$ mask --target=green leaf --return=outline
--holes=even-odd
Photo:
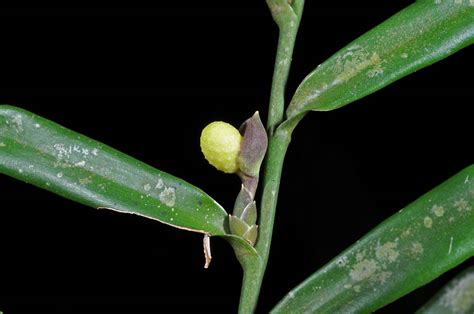
[[[297,90],[286,112],[289,118],[310,110],[323,111],[332,110],[348,104],[378,90],[395,81],[415,71],[432,64],[450,55],[474,42],[474,7],[471,1],[440,0],[420,0],[400,12],[354,41],[331,57],[306,77]]]
[[[470,267],[457,276],[452,280],[438,293],[424,306],[416,313],[423,314],[463,314],[474,313],[474,267]]]
[[[474,166],[470,166],[420,198],[382,223],[307,279],[292,291],[273,309],[273,313],[368,313],[376,310],[425,284],[474,255]]]
[[[184,181],[152,167],[101,143],[67,129],[55,123],[24,110],[6,105],[0,105],[0,172],[53,192],[64,197],[95,208],[106,208],[121,212],[135,214],[159,221],[172,226],[211,235],[222,235],[226,233],[224,226],[227,219],[227,214],[224,209],[204,192]]]

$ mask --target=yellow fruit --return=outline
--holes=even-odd
[[[207,161],[217,169],[226,173],[234,173],[239,170],[238,161],[238,157],[242,140],[242,136],[236,128],[229,124],[221,121],[217,121],[211,123],[202,130],[200,141],[201,149]]]

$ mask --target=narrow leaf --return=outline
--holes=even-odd
[[[274,308],[273,313],[368,313],[376,310],[425,284],[474,255],[474,166],[470,166],[417,200],[385,221],[294,289]]]
[[[306,77],[297,90],[286,113],[290,119],[298,114],[311,110],[322,111],[332,110],[348,104],[378,90],[391,83],[415,71],[432,64],[450,55],[474,42],[474,6],[472,1],[436,0],[419,0],[354,41],[331,57]]]
[[[201,190],[184,181],[152,167],[103,144],[67,129],[53,122],[21,109],[4,105],[0,105],[0,172],[53,192],[67,198],[95,208],[107,208],[121,212],[135,214],[156,220],[180,228],[212,235],[222,235],[226,233],[224,227],[227,215],[223,208]]]
[[[452,280],[438,293],[424,306],[416,313],[423,314],[465,314],[474,313],[474,267],[470,267],[457,276]]]

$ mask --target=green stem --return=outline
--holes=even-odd
[[[234,245],[239,260],[244,270],[244,275],[240,300],[239,313],[251,313],[255,310],[269,255],[279,188],[280,184],[283,165],[286,152],[291,140],[291,135],[298,122],[303,118],[305,114],[300,114],[280,125],[270,139],[266,162],[265,166],[264,185],[262,196],[260,215],[260,226],[258,242],[255,248],[258,252],[258,256],[238,254],[244,250],[239,250],[238,246]]]
[[[240,262],[244,270],[241,295],[240,298],[239,313],[243,314],[248,313],[253,313],[257,304],[262,280],[258,279],[262,277],[262,269],[264,269],[263,262],[260,258],[254,258],[248,257],[239,259]]]
[[[306,114],[300,114],[280,125],[270,140],[266,164],[265,165],[265,173],[263,181],[264,185],[262,196],[260,215],[259,237],[256,245],[256,249],[263,261],[263,272],[267,263],[269,254],[274,222],[283,165],[286,152],[291,140],[291,136],[294,129],[299,122]]]
[[[260,214],[259,237],[256,247],[257,252],[259,253],[263,260],[264,267],[265,267],[268,259],[272,235],[276,208],[280,183],[283,164],[287,149],[291,139],[291,135],[285,130],[278,129],[272,138],[269,145],[268,156],[267,162],[265,168],[265,172]]]
[[[258,254],[258,259],[248,256],[239,259],[244,271],[244,275],[240,300],[239,313],[245,314],[254,312],[256,306],[268,259],[271,240],[279,187],[283,163],[288,146],[290,142],[290,136],[288,132],[278,129],[270,139],[265,169],[264,186],[262,197],[260,215],[259,237],[256,247]]]
[[[272,136],[276,127],[284,120],[285,98],[285,89],[290,69],[295,42],[304,3],[304,0],[295,0],[290,6],[287,0],[266,0],[273,17],[279,28],[279,37],[275,64],[270,99],[269,112],[267,124],[267,129],[269,136]]]
[[[244,270],[244,275],[239,309],[239,313],[245,314],[254,312],[256,307],[269,255],[276,208],[283,164],[287,149],[291,139],[291,133],[303,115],[297,116],[282,124],[284,120],[285,100],[285,90],[290,68],[294,46],[304,4],[304,0],[266,0],[271,11],[273,18],[279,27],[280,31],[271,91],[267,129],[269,137],[269,143],[262,183],[263,189],[260,208],[259,231],[259,237],[255,248],[258,253],[258,258],[243,256],[239,259]]]

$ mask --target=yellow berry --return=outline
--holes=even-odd
[[[229,124],[221,121],[217,121],[209,124],[202,130],[200,141],[201,149],[207,161],[217,169],[226,173],[234,173],[239,170],[238,161],[238,157],[242,140],[242,136],[236,128]]]

